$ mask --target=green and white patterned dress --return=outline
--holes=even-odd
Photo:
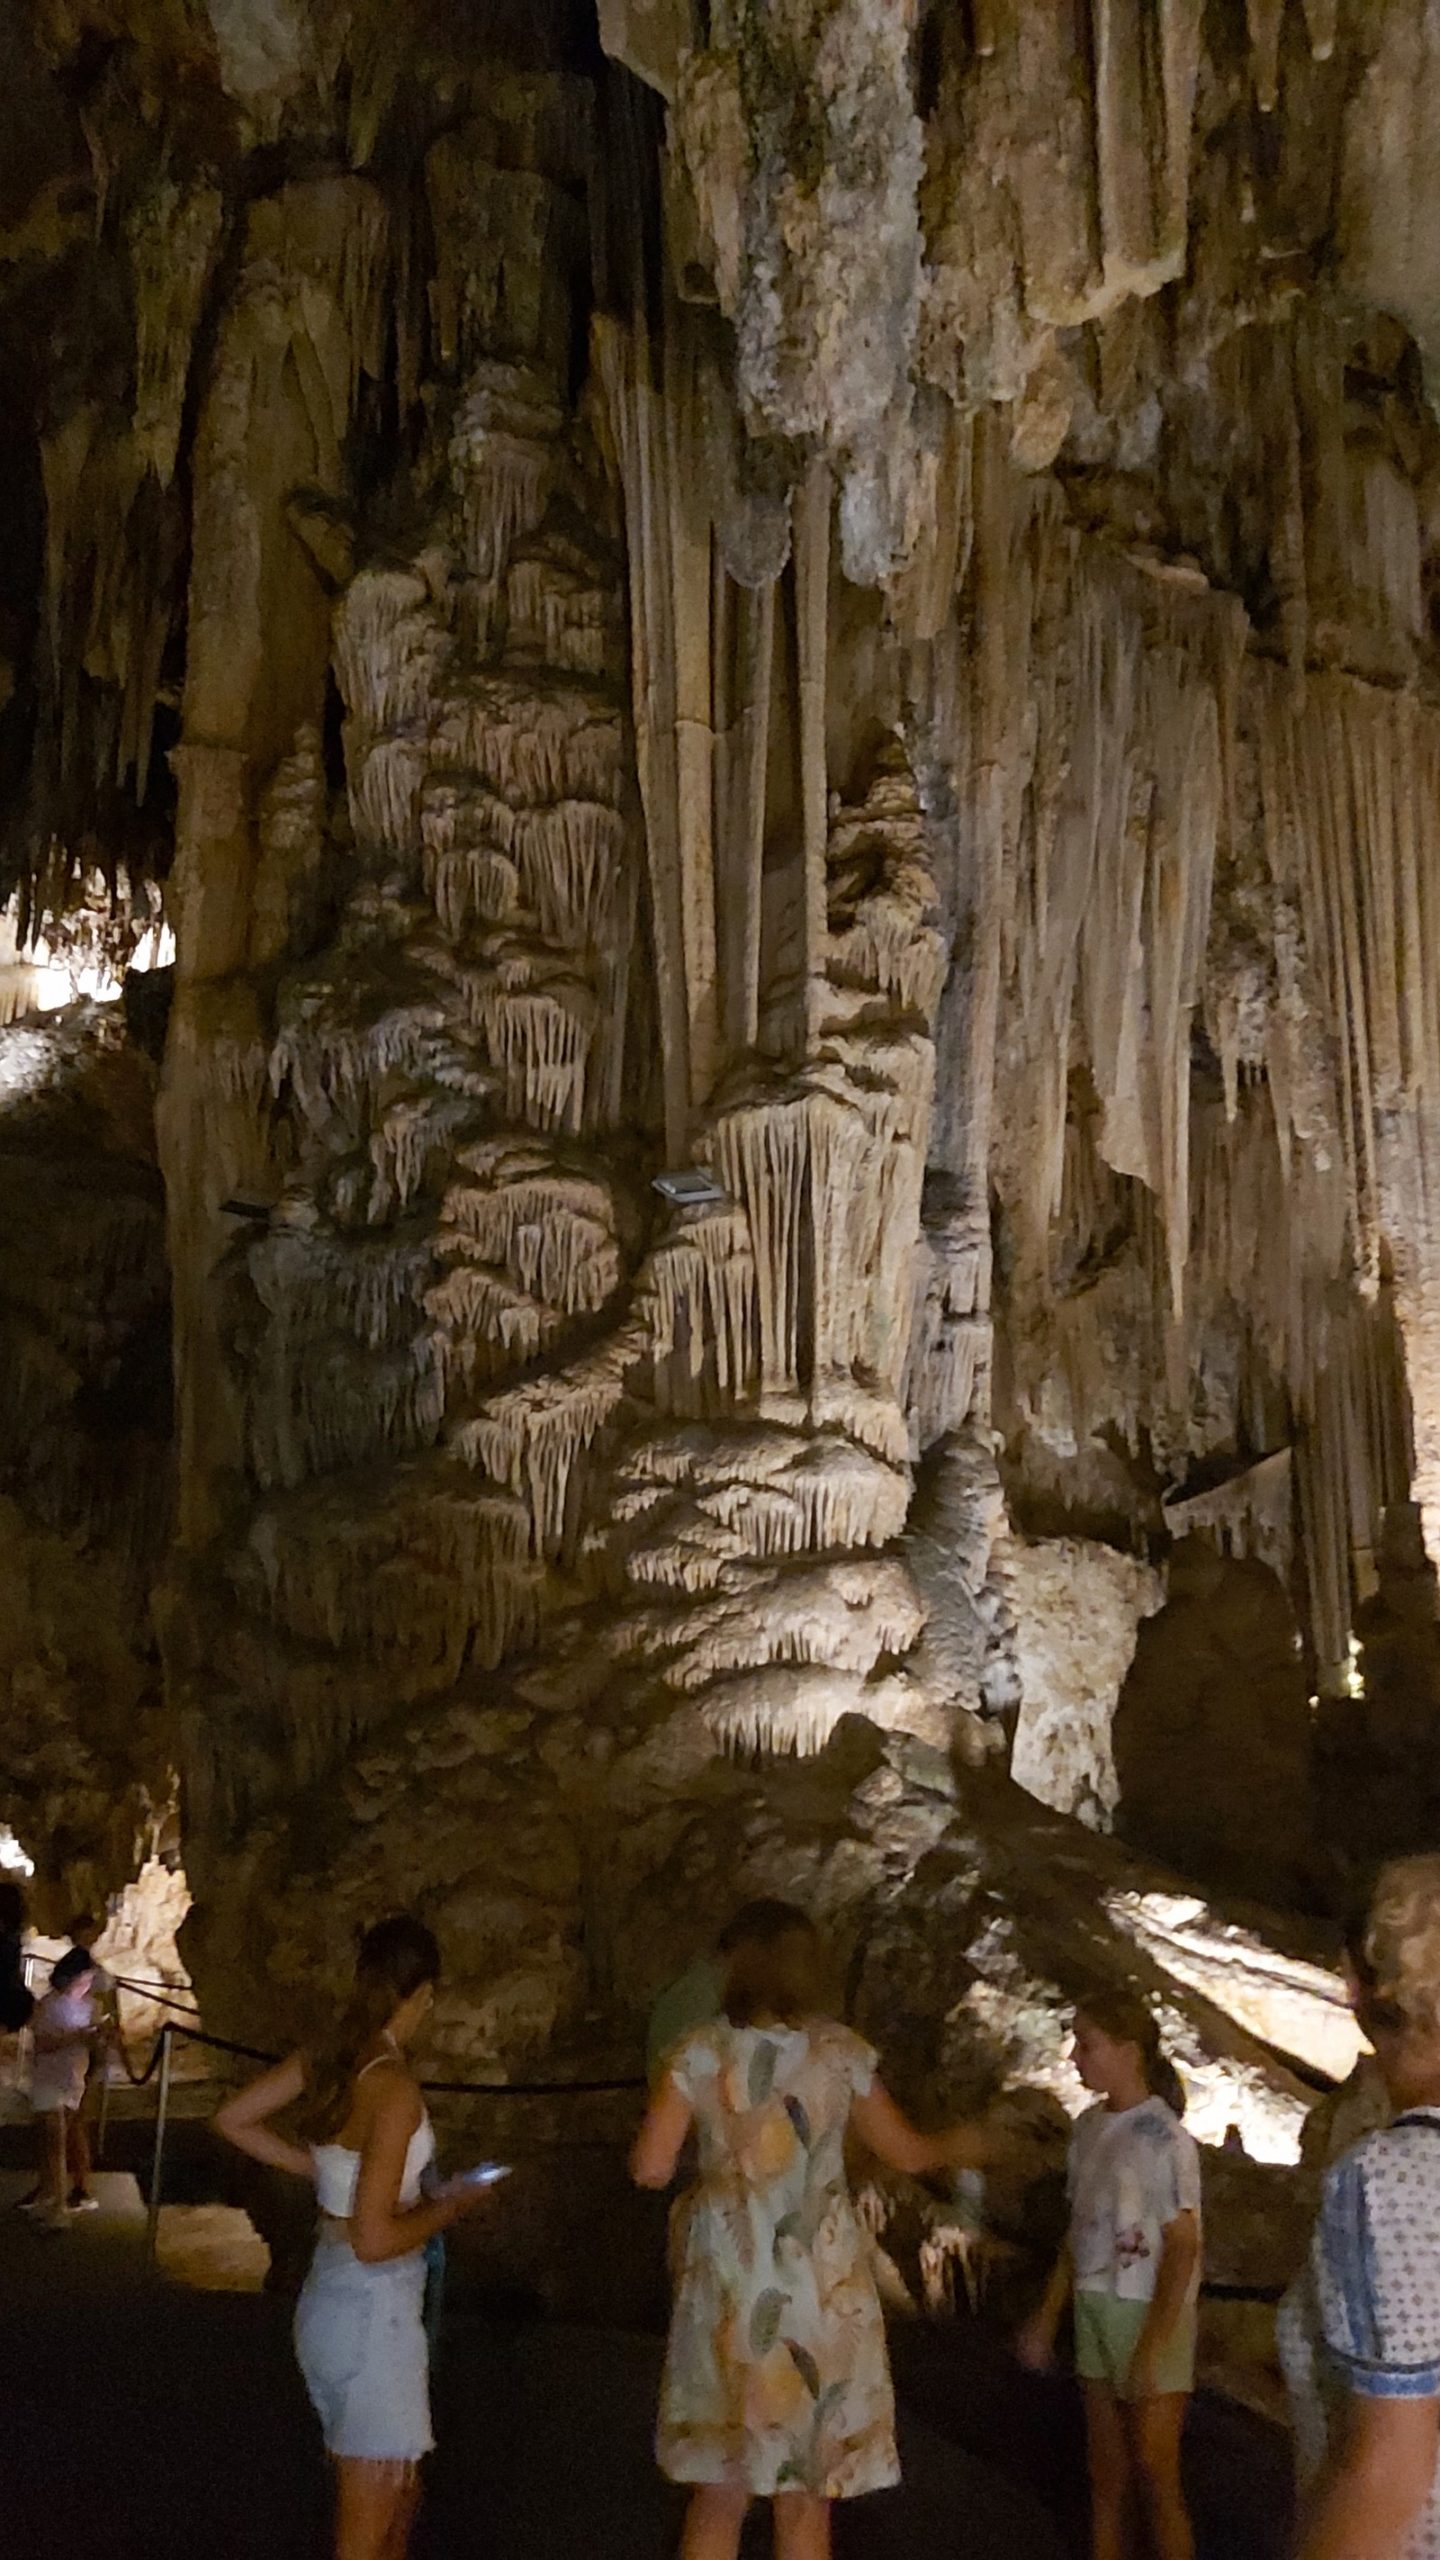
[[[694,2111],[700,2150],[700,2179],[688,2206],[661,2397],[657,2449],[660,2466],[676,2482],[742,2486],[762,2498],[791,2490],[847,2499],[897,2482],[893,2399],[881,2309],[845,2178],[844,2139],[851,2103],[873,2086],[876,2055],[838,2023],[817,2020],[797,2029],[736,2028],[723,2019],[690,2032],[669,2060],[668,2075]]]

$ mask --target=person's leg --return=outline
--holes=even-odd
[[[403,2476],[397,2487],[396,2504],[383,2560],[406,2560],[420,2497],[420,2478],[418,2466],[409,2463],[403,2467]]]
[[[391,2560],[392,2551],[404,2552],[392,2539],[397,2519],[405,2513],[411,2467],[385,2461],[338,2458],[335,2464],[337,2487],[335,2560]]]
[[[681,2546],[681,2560],[736,2560],[746,2513],[750,2502],[747,2491],[725,2485],[705,2485],[694,2490],[687,2512]]]
[[[1136,2469],[1149,2522],[1156,2560],[1194,2560],[1194,2542],[1181,2478],[1181,2445],[1187,2397],[1179,2393],[1169,2393],[1131,2403],[1129,2411]]]
[[[830,2502],[822,2497],[787,2491],[775,2497],[772,2503],[777,2560],[831,2560]]]
[[[68,2191],[71,2196],[89,2197],[91,2155],[89,2142],[81,2111],[67,2111],[64,2118]]]
[[[65,2112],[59,2107],[44,2111],[40,2118],[42,2151],[41,2180],[42,2210],[55,2215],[64,2215],[66,2194],[65,2173]]]
[[[1091,2506],[1091,2560],[1125,2560],[1131,2481],[1130,2447],[1118,2398],[1110,2385],[1088,2379],[1083,2384]]]

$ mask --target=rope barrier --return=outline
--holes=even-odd
[[[545,2082],[423,2080],[419,2086],[429,2095],[472,2094],[506,2097],[525,2097],[579,2094],[628,2094],[645,2089],[648,2083],[640,2077]],[[163,2031],[215,2050],[260,2063],[273,2064],[281,2057],[202,2031],[173,2024]]]
[[[426,2080],[419,2084],[427,2095],[481,2095],[493,2097],[520,2097],[633,2094],[648,2087],[641,2077],[550,2082],[482,2082]],[[171,2021],[162,2028],[143,2068],[136,2071],[122,2040],[117,2047],[131,2087],[146,2086],[158,2067],[166,2035],[258,2064],[274,2065],[280,2056]]]
[[[252,2062],[271,2064],[279,2057],[167,2019],[143,2070],[136,2074],[121,2041],[121,2057],[132,2086],[143,2086],[158,2069],[160,2080],[151,2166],[146,2229],[146,2262],[155,2269],[164,2176],[164,2153],[169,2111],[173,2049],[177,2038]],[[430,2094],[473,2094],[502,2097],[629,2093],[646,2088],[645,2080],[636,2077],[582,2081],[522,2083],[429,2081],[420,2084]]]
[[[162,1983],[147,1983],[109,1972],[109,1968],[103,1968],[115,1986],[152,2001],[157,2005],[168,2006],[185,2013],[200,2015],[198,2000],[182,1986]]]
[[[117,1974],[97,1959],[96,1966],[114,1987],[151,2000],[157,2005],[171,2006],[198,2017],[200,2005],[186,1986],[165,1982],[148,1982]],[[25,1950],[26,1965],[52,1970],[61,1958],[42,1955],[33,1949]]]
[[[177,2038],[253,2062],[273,2064],[279,2057],[202,2031],[166,2022],[141,2073],[133,2072],[122,2042],[120,2052],[133,2087],[144,2086],[159,2068],[160,2082],[147,2218],[146,2258],[154,2267],[163,2182],[163,2156],[168,2117],[173,2043]],[[420,2084],[428,2094],[476,2094],[490,2096],[545,2096],[571,2094],[626,2094],[647,2088],[646,2080],[634,2077],[582,2081],[521,2083],[427,2081]],[[1247,2285],[1205,2280],[1199,2290],[1207,2299],[1272,2304],[1280,2302],[1285,2288],[1278,2285]]]

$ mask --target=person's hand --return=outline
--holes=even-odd
[[[459,2218],[472,2212],[493,2190],[497,2180],[478,2178],[472,2174],[463,2173],[443,2181],[436,2191],[439,2197],[450,2209],[452,2218]]]
[[[1050,2324],[1041,2313],[1036,2313],[1022,2325],[1015,2338],[1014,2349],[1018,2361],[1025,2370],[1039,2374],[1051,2371],[1054,2359],[1054,2337]]]
[[[1133,2353],[1126,2383],[1126,2398],[1134,2400],[1143,2400],[1157,2396],[1156,2351],[1142,2340]]]

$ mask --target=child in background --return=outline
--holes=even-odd
[[[97,2209],[89,2191],[90,2155],[81,2115],[92,2046],[105,2031],[97,2022],[94,1994],[95,1965],[88,1949],[73,1946],[54,1966],[49,1990],[36,2006],[33,2022],[34,2050],[30,2104],[41,2130],[40,2184],[31,2207],[41,2228],[56,2232],[68,2228],[71,2213]]]
[[[1142,1998],[1124,1992],[1091,1997],[1075,2012],[1074,2055],[1080,2078],[1100,2101],[1076,2123],[1069,2153],[1070,2235],[1042,2305],[1017,2342],[1022,2361],[1037,2371],[1049,2366],[1063,2312],[1073,2295],[1077,2370],[1084,2392],[1091,2491],[1093,2560],[1125,2560],[1133,2497],[1142,2499],[1156,2560],[1194,2560],[1194,2542],[1181,2482],[1180,2447],[1187,2398],[1193,2388],[1201,2253],[1201,2203],[1199,2149],[1178,2120],[1184,2101],[1177,2075],[1161,2053],[1158,2028]]]

